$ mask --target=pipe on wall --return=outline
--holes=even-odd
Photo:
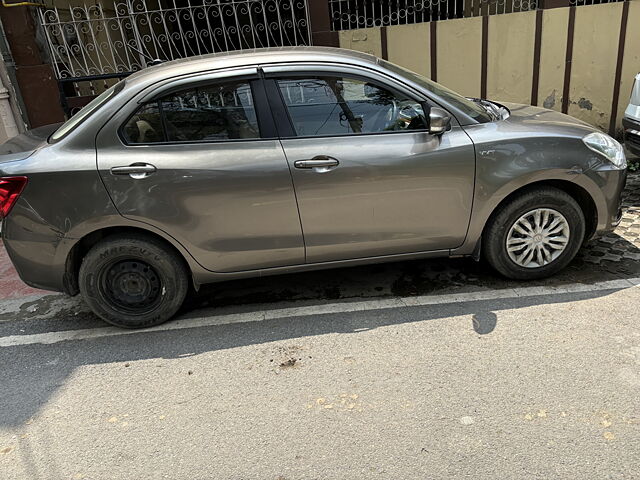
[[[27,1],[25,2],[7,3],[6,0],[2,0],[2,6],[7,7],[31,6],[44,7],[44,3],[29,2]]]

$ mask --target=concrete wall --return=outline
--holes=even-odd
[[[621,22],[622,3],[613,3],[590,6],[586,8],[576,8],[575,30],[573,52],[568,113],[604,130],[608,129],[609,125]],[[629,26],[634,29],[633,25]]]
[[[536,11],[514,14],[489,16],[488,34],[487,97],[518,103],[530,103],[532,84],[532,73],[535,31],[535,21]]]
[[[382,56],[380,28],[376,27],[355,30],[341,31],[339,35],[340,47],[371,54],[378,56]]]
[[[394,58],[395,63],[400,64],[418,73],[429,77],[431,76],[430,53],[431,44],[430,41],[430,24],[426,23],[409,25],[403,25],[387,30],[389,58]],[[418,51],[410,46],[415,44],[420,46]]]
[[[599,5],[575,7],[575,21],[568,105],[568,113],[606,131],[610,124],[623,3],[612,3]],[[486,82],[488,98],[527,104],[531,103],[534,71],[534,48],[536,25],[536,12],[521,12],[488,16]],[[437,81],[466,96],[480,96],[482,77],[482,17],[438,21],[436,47]],[[538,90],[538,105],[562,111],[565,76],[569,8],[542,10],[542,26]],[[386,27],[388,60],[432,77],[431,66],[430,24]],[[620,134],[622,114],[628,102],[633,78],[640,70],[640,0],[632,0],[629,4],[629,13],[618,104],[613,109],[616,113],[616,133]],[[340,46],[381,55],[381,28],[340,32]]]
[[[569,8],[558,8],[549,10],[543,12],[540,63],[538,97],[538,105],[561,112],[565,69],[565,60],[567,41],[567,29],[569,14]]]
[[[466,96],[480,97],[481,61],[481,48],[482,20],[479,16],[474,18],[458,19],[439,22],[437,28],[437,48],[436,53],[438,81],[448,87]]]

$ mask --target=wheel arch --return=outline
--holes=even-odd
[[[68,252],[65,263],[65,269],[63,281],[65,292],[71,295],[75,295],[79,293],[78,278],[80,267],[82,260],[92,247],[107,237],[122,235],[133,235],[150,238],[160,242],[168,248],[174,251],[182,260],[189,273],[193,287],[197,290],[199,286],[194,274],[194,269],[188,258],[188,253],[168,239],[156,232],[135,226],[126,226],[113,226],[101,228],[88,233],[79,239]]]
[[[598,220],[598,212],[595,200],[587,190],[576,183],[566,180],[551,179],[547,180],[542,180],[529,183],[514,190],[506,196],[495,206],[486,220],[483,227],[482,236],[492,220],[503,207],[506,204],[514,198],[527,192],[543,187],[553,187],[566,193],[572,197],[579,205],[585,217],[585,233],[584,242],[592,237],[596,231]]]

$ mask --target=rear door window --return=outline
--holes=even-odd
[[[261,138],[251,87],[249,81],[235,81],[212,85],[193,87],[170,94],[158,100],[143,106],[127,121],[122,130],[122,135],[127,143],[136,144],[170,142],[212,142]]]
[[[165,140],[158,102],[155,102],[150,104],[144,105],[129,119],[123,129],[123,135],[128,143],[140,144],[164,142]]]

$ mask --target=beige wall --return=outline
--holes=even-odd
[[[488,35],[487,91],[487,97],[512,102],[529,104],[531,99],[534,45],[535,35],[535,11],[528,12],[489,16]]]
[[[457,19],[438,22],[437,31],[437,78],[438,82],[466,96],[480,97],[481,63],[481,48],[482,20],[479,16],[473,18]]]
[[[622,9],[622,2],[598,5],[575,7],[575,24],[568,113],[608,132],[611,114]],[[487,64],[487,97],[500,100],[530,104],[532,83],[536,12],[522,12],[489,16]],[[437,25],[437,81],[466,96],[480,96],[481,70],[482,18],[471,18],[439,21]],[[569,8],[543,10],[541,52],[539,70],[538,105],[561,111],[564,84]],[[430,77],[430,48],[429,23],[415,25],[386,27],[388,59]],[[633,78],[640,70],[640,0],[632,0],[629,5],[629,12],[620,93],[616,126],[620,131],[622,114],[627,105]],[[380,28],[366,29],[340,32],[340,46],[381,55]]]
[[[388,49],[388,57],[396,63],[428,77],[431,77],[430,58],[430,51],[431,47],[430,38],[430,23],[419,23],[421,24],[403,25],[387,29]]]
[[[566,59],[567,31],[569,12],[569,8],[558,8],[543,11],[540,64],[539,75],[538,104],[557,111],[561,111]]]
[[[618,3],[576,7],[576,14],[568,113],[604,130],[608,130],[609,126],[619,38],[622,4]],[[633,31],[634,26],[630,25]]]
[[[381,44],[380,27],[341,31],[339,33],[340,47],[375,55],[380,57],[382,55]]]

